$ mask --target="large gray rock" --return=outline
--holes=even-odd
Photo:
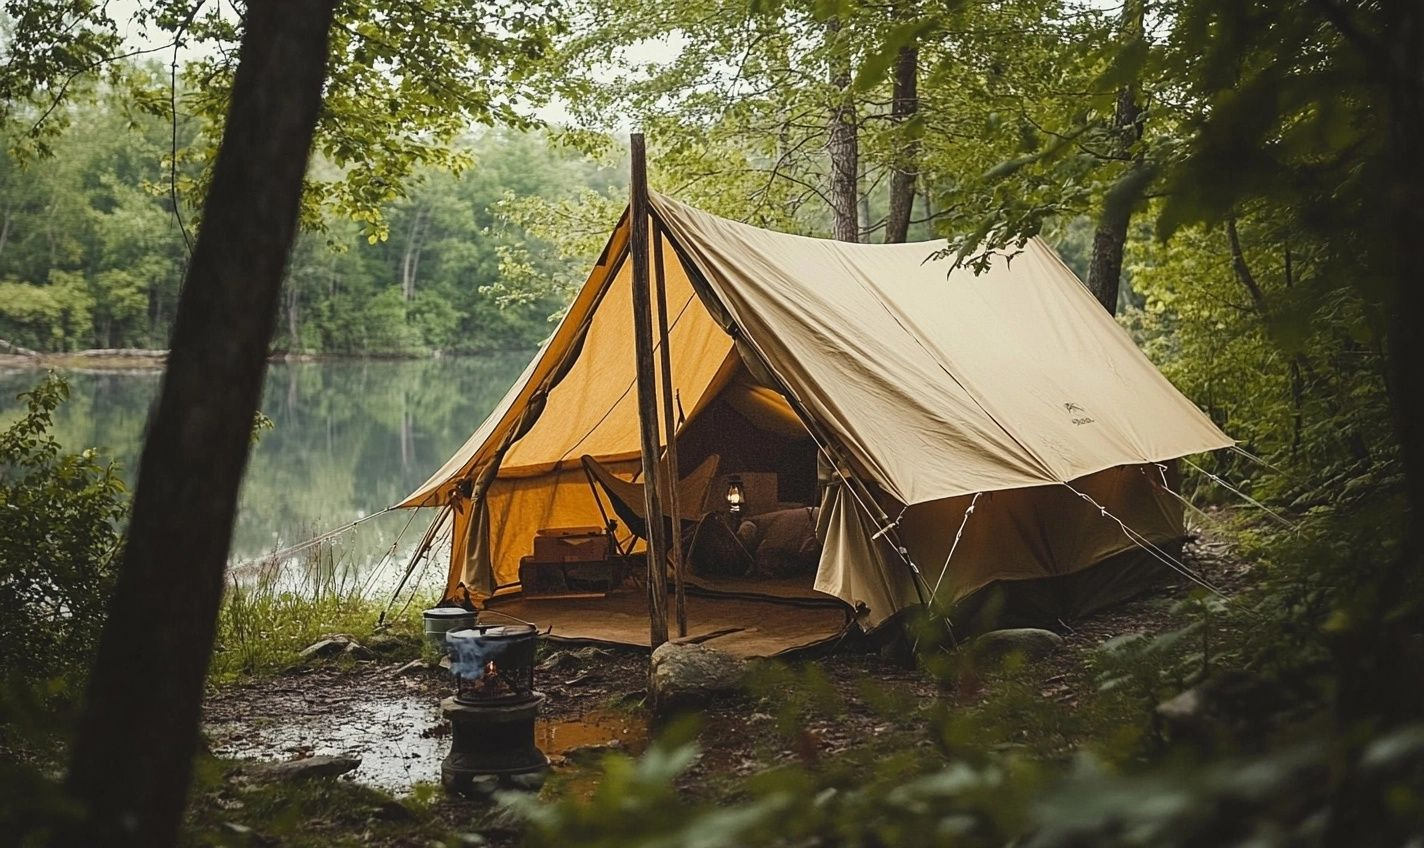
[[[299,652],[299,659],[304,660],[335,656],[341,653],[352,642],[329,638],[318,641]]]
[[[1199,746],[1234,745],[1258,738],[1267,731],[1271,718],[1281,709],[1283,696],[1275,685],[1248,672],[1225,670],[1161,703],[1154,709],[1159,729],[1168,740],[1190,742]]]
[[[374,655],[370,650],[363,646],[352,636],[348,634],[323,634],[318,640],[300,652],[299,657],[303,662],[318,658],[332,657],[342,654],[358,659],[372,659]]]
[[[969,647],[974,657],[979,663],[992,665],[1001,663],[1010,656],[1017,655],[1028,661],[1039,660],[1051,654],[1063,645],[1062,637],[1051,631],[1034,628],[1015,628],[987,632],[974,638]]]
[[[746,671],[746,661],[722,651],[700,645],[667,642],[652,653],[649,693],[654,709],[660,712],[689,707],[702,706],[714,697],[736,691],[742,681]]]
[[[355,641],[351,641],[346,644],[342,650],[342,654],[355,660],[368,660],[375,659],[376,655],[373,651],[366,647]]]
[[[360,757],[320,755],[301,759],[270,763],[260,763],[244,766],[243,771],[252,778],[264,780],[304,780],[339,776],[355,769],[362,763]]]

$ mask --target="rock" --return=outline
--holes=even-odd
[[[489,843],[482,834],[471,832],[457,835],[457,845],[461,848],[482,848]]]
[[[384,801],[375,807],[373,811],[373,817],[385,821],[412,821],[416,819],[415,813],[399,801],[393,799]]]
[[[568,749],[564,753],[564,758],[568,761],[578,763],[586,763],[600,759],[608,753],[622,751],[623,747],[621,740],[614,739],[607,742],[583,745]]]
[[[970,644],[970,649],[974,658],[982,663],[992,665],[1001,663],[1010,656],[1017,655],[1028,661],[1039,660],[1055,652],[1063,643],[1062,637],[1051,631],[1034,628],[1013,628],[986,632],[974,638]]]
[[[375,658],[375,653],[370,649],[354,641],[347,643],[342,651],[343,655],[356,660],[370,660]]]
[[[390,672],[391,676],[403,676],[421,673],[425,671],[428,667],[425,662],[419,659],[414,659],[396,668]]]
[[[467,794],[477,797],[490,797],[499,789],[500,781],[499,777],[494,775],[478,775],[470,778],[466,788]]]
[[[548,671],[579,666],[579,661],[570,651],[556,651],[550,655],[536,666],[536,671]]]
[[[408,643],[399,637],[388,633],[375,633],[365,641],[365,646],[378,654],[385,655],[395,653],[407,647]],[[413,653],[416,646],[410,645],[410,649]]]
[[[1159,704],[1155,710],[1157,716],[1170,728],[1182,729],[1199,727],[1204,720],[1205,702],[1201,688],[1191,688]]]
[[[509,775],[504,778],[504,783],[514,789],[535,792],[542,788],[548,777],[548,769],[542,769],[538,771],[520,774]]]
[[[249,775],[255,778],[273,781],[282,780],[305,780],[317,778],[334,777],[347,773],[357,768],[362,763],[359,757],[322,755],[274,763],[258,763],[244,768]]]
[[[715,697],[736,691],[745,674],[746,662],[728,653],[700,645],[668,642],[658,647],[652,654],[649,694],[655,711],[660,712],[703,705]]]
[[[1257,739],[1266,732],[1271,716],[1276,714],[1282,706],[1283,698],[1277,687],[1257,676],[1247,672],[1230,670],[1219,673],[1197,685],[1159,704],[1154,711],[1160,728],[1167,738],[1174,741],[1186,741],[1205,746],[1220,744],[1235,746]]]
[[[342,652],[350,642],[330,638],[326,638],[316,642],[299,652],[299,659],[304,660],[334,656]]]

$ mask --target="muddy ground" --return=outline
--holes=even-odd
[[[811,762],[879,744],[924,747],[926,757],[938,756],[925,733],[933,708],[985,699],[993,682],[959,680],[949,685],[863,640],[843,642],[836,650],[770,668],[749,695],[708,705],[699,715],[701,756],[678,783],[688,793],[714,798],[733,796],[738,779],[784,762]],[[448,672],[433,668],[413,673],[397,673],[410,657],[401,655],[363,661],[320,663],[212,691],[205,706],[205,732],[213,752],[222,758],[280,760],[323,754],[353,754],[363,758],[360,768],[342,778],[403,796],[439,781],[440,760],[448,749],[449,726],[440,716],[439,701],[451,693]],[[555,767],[543,797],[591,791],[599,758],[611,749],[638,754],[657,733],[646,703],[647,653],[642,651],[543,646],[536,687],[548,695],[535,735]],[[1193,588],[1185,581],[1063,628],[1064,647],[1037,666],[1033,677],[1041,698],[1071,711],[1088,687],[1096,686],[1086,656],[1105,640],[1129,633],[1159,633],[1177,625],[1182,616],[1172,609]],[[1229,590],[1244,582],[1244,567],[1232,561],[1220,544],[1199,541],[1190,545],[1185,558],[1212,582]],[[440,801],[440,816],[471,821],[494,844],[517,844],[517,833],[490,828],[486,807],[459,798]]]

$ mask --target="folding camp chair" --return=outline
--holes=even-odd
[[[606,494],[613,511],[635,538],[648,539],[648,534],[643,482],[623,480],[591,456],[583,454],[581,461],[601,511],[603,507],[600,490]],[[720,455],[713,454],[677,483],[680,522],[696,522],[703,514],[702,506],[720,465]]]

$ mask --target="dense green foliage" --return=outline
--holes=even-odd
[[[318,213],[321,231],[304,236],[294,254],[283,299],[282,331],[273,346],[291,352],[380,354],[530,348],[545,336],[579,264],[501,210],[535,198],[552,203],[581,192],[605,194],[618,179],[585,156],[546,145],[542,136],[490,130],[450,148],[479,166],[459,174],[424,168],[410,178],[400,197],[378,204],[381,236],[365,235],[370,224],[344,219],[332,207]],[[121,89],[104,89],[88,99],[68,103],[69,126],[49,142],[54,158],[31,165],[0,151],[0,339],[48,352],[92,348],[164,348],[186,260],[184,237],[174,216],[165,161],[169,154],[168,121],[143,111],[140,100]],[[543,290],[512,299],[506,292],[516,275],[545,284]],[[201,173],[196,165],[184,165],[182,179],[190,183]],[[152,74],[135,66],[133,76],[146,78]],[[340,171],[328,162],[317,170]]]
[[[68,396],[67,384],[53,375],[21,397],[28,412],[0,433],[0,679],[12,685],[62,676],[83,668],[103,620],[127,500],[124,487],[112,465],[104,464],[94,449],[68,454],[49,433],[53,412]]]

